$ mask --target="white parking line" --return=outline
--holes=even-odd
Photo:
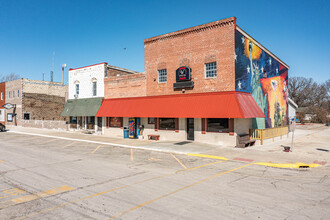
[[[160,152],[173,153],[185,155],[187,154],[183,152],[179,152],[168,150],[163,150],[152,148],[143,147],[139,146],[134,146],[119,144],[104,142],[100,141],[96,141],[80,139],[71,138],[54,136],[49,135],[37,134],[25,132],[15,131],[8,131],[8,132],[20,134],[38,136],[52,138],[62,139],[63,140],[78,141],[82,142],[99,144],[104,145],[120,147],[125,148],[129,148],[145,150],[152,151]]]

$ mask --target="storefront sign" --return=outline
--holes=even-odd
[[[10,109],[15,107],[17,105],[13,104],[7,103],[1,106],[5,108],[7,109]]]
[[[13,114],[11,113],[7,113],[7,122],[12,122],[13,120]]]
[[[191,80],[191,68],[183,66],[181,67],[179,67],[176,71],[176,82],[189,81]]]
[[[111,117],[110,123],[110,127],[121,127],[122,125],[122,118],[118,117]]]

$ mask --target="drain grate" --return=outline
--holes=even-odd
[[[181,142],[175,143],[175,145],[184,145],[192,142],[189,141],[185,141]]]

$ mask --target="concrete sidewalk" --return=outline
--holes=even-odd
[[[267,140],[264,145],[255,146],[243,149],[225,146],[220,146],[188,141],[180,142],[142,140],[115,138],[98,135],[85,134],[74,132],[52,130],[20,127],[8,127],[9,132],[15,132],[33,135],[38,135],[57,138],[103,144],[110,147],[115,146],[142,149],[163,152],[168,152],[182,154],[200,154],[217,156],[226,158],[230,160],[237,160],[249,162],[261,162],[284,163],[297,163],[297,162],[310,164],[315,163],[323,165],[328,165],[330,161],[330,128],[322,125],[314,124],[315,125],[297,126],[295,133],[294,147],[292,152],[283,152],[283,146],[291,146],[291,132],[288,138],[285,135],[281,141],[278,137],[274,142]]]

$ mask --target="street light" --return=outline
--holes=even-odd
[[[61,65],[62,69],[62,86],[64,83],[64,68],[68,67],[67,66],[67,64],[63,64]]]

